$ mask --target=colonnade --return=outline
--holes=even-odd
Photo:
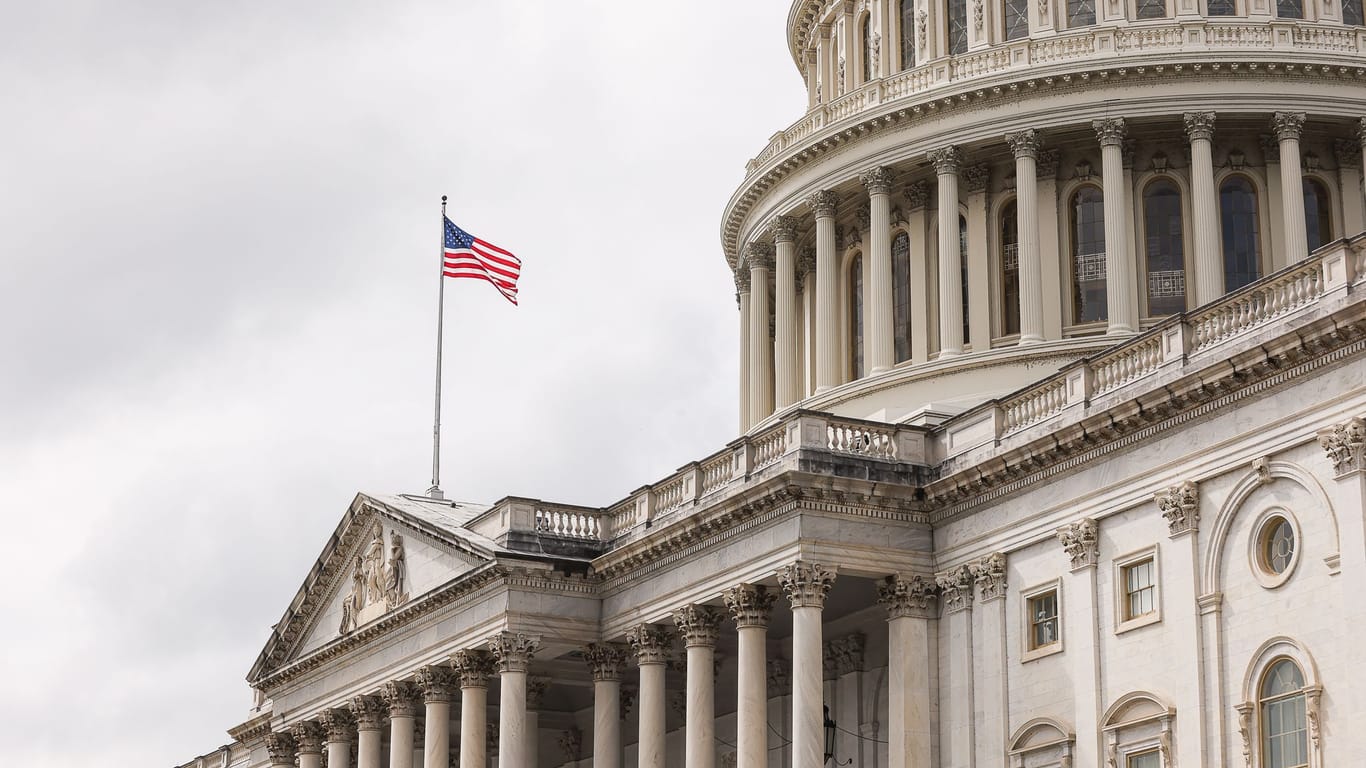
[[[348,703],[266,736],[272,766],[322,768],[322,752],[327,750],[327,768],[350,768],[353,744],[358,768],[485,768],[489,763],[488,687],[494,674],[499,675],[500,695],[497,727],[498,765],[521,768],[537,767],[535,716],[529,711],[527,672],[539,640],[520,633],[502,633],[489,640],[488,649],[458,650],[448,663],[424,667],[410,680],[388,682],[376,694],[356,696]],[[637,768],[666,768],[667,666],[679,640],[685,650],[685,767],[715,768],[715,649],[725,620],[733,621],[738,637],[736,721],[738,768],[766,768],[769,762],[767,630],[778,593],[765,585],[742,583],[722,591],[721,605],[688,604],[673,611],[671,625],[644,622],[627,630],[624,642],[590,643],[582,652],[593,681],[593,768],[623,768],[621,685],[629,661],[639,665]],[[926,765],[930,758],[931,644],[936,588],[932,578],[892,576],[879,585],[879,602],[886,606],[891,653],[889,658],[890,768]],[[792,610],[791,695],[791,744],[793,768],[819,768],[825,764],[822,611],[836,575],[834,567],[797,560],[774,574]],[[451,704],[460,696],[458,742],[452,751]],[[421,758],[414,756],[419,709],[424,709]],[[382,736],[387,722],[390,750],[387,762],[383,759]]]
[[[867,207],[866,221],[860,222],[864,273],[861,320],[865,371],[876,376],[905,361],[896,359],[891,221],[896,169],[879,165],[859,173],[860,200],[828,188],[811,192],[797,208],[774,215],[761,234],[747,244],[736,273],[741,332],[740,428],[742,432],[809,396],[824,393],[844,382],[846,339],[842,338],[841,255],[837,241],[837,215],[842,203]],[[1046,309],[1060,301],[1060,284],[1067,279],[1067,259],[1056,239],[1060,214],[1056,199],[1056,152],[1049,163],[1040,130],[1028,129],[1001,136],[1014,158],[1017,229],[1019,320],[1018,346],[1062,339],[1061,324],[1047,319]],[[967,166],[964,147],[950,144],[930,150],[924,158],[934,168],[937,196],[937,284],[911,291],[913,301],[925,302],[937,291],[937,360],[980,351],[991,345],[990,311],[986,286],[973,286],[973,338],[965,338],[959,225],[960,179],[967,179],[969,211],[977,194],[985,231],[987,166]],[[1105,228],[1103,266],[1106,300],[1105,332],[1117,336],[1140,331],[1139,279],[1132,227],[1134,215],[1125,150],[1129,132],[1125,117],[1109,117],[1092,123],[1100,153]],[[1212,150],[1216,114],[1208,111],[1183,113],[1181,119],[1190,148],[1192,249],[1185,262],[1197,305],[1217,299],[1225,293],[1219,210]],[[1278,150],[1280,189],[1297,191],[1302,185],[1300,138],[1307,115],[1297,112],[1276,112],[1270,122]],[[1282,264],[1306,258],[1305,211],[1299,194],[1282,193]],[[930,223],[917,207],[926,204],[921,180],[904,188],[913,209],[905,224],[911,235],[913,271],[929,264],[925,236]],[[912,363],[929,362],[929,327],[914,328]],[[796,245],[807,235],[814,244],[814,259],[802,259]]]

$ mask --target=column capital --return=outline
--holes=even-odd
[[[1035,129],[1027,129],[1022,131],[1005,134],[1005,140],[1010,147],[1014,157],[1018,159],[1024,157],[1037,159],[1039,152],[1042,147],[1042,141],[1040,133]]]
[[[937,573],[935,577],[936,583],[941,592],[941,596],[947,613],[954,613],[965,610],[970,610],[972,605],[974,578],[970,567],[965,564]]]
[[[1363,117],[1358,120],[1355,133],[1356,133],[1356,137],[1361,144],[1366,145],[1366,117]]]
[[[341,708],[332,708],[322,712],[320,718],[321,723],[326,733],[326,740],[330,743],[351,742],[354,738],[355,719],[349,709]]]
[[[1115,117],[1092,121],[1092,126],[1096,133],[1100,146],[1105,147],[1113,146],[1120,147],[1127,135],[1127,127],[1124,117]]]
[[[1333,466],[1336,478],[1341,478],[1366,468],[1366,462],[1363,458],[1363,445],[1366,441],[1366,418],[1354,417],[1346,422],[1321,430],[1317,435],[1318,441]]]
[[[386,714],[386,708],[378,696],[370,695],[359,695],[352,698],[349,703],[349,707],[356,721],[357,730],[378,730],[383,727]]]
[[[806,198],[806,202],[811,209],[814,216],[819,217],[834,217],[839,200],[838,196],[835,192],[828,190],[822,190],[813,193]]]
[[[1278,141],[1295,140],[1300,138],[1307,115],[1303,112],[1275,112],[1272,119],[1272,129]]]
[[[926,208],[928,204],[930,195],[930,189],[928,184],[924,180],[914,182],[908,185],[905,190],[905,195],[912,211],[919,210]]]
[[[675,635],[667,627],[655,624],[641,624],[629,629],[626,634],[628,642],[636,654],[636,660],[639,665],[667,663],[672,652]]]
[[[459,687],[455,672],[451,667],[433,665],[419,669],[416,676],[416,681],[426,703],[452,702]]]
[[[869,195],[885,195],[890,194],[894,179],[894,174],[890,168],[879,166],[864,171],[859,174],[859,179],[866,189]]]
[[[544,696],[552,681],[550,677],[537,676],[535,677],[530,677],[527,682],[526,694],[527,706],[530,709],[536,709],[542,704]]]
[[[1357,171],[1362,161],[1362,147],[1359,139],[1335,139],[1334,144],[1334,154],[1339,167],[1350,166]]]
[[[777,596],[762,585],[740,584],[726,590],[722,594],[723,601],[730,613],[738,628],[756,627],[764,628],[769,624],[772,606]]]
[[[540,644],[540,637],[519,632],[503,631],[488,638],[489,650],[495,659],[500,672],[526,672],[529,664]]]
[[[793,608],[805,607],[822,608],[836,575],[836,569],[818,563],[797,561],[779,569],[777,575],[780,583]]]
[[[816,258],[816,250],[809,246],[802,249],[798,254],[796,269],[797,280],[801,280],[808,274],[812,274],[815,272]]]
[[[962,162],[962,152],[954,145],[948,145],[929,152],[927,157],[930,163],[934,165],[937,175],[956,175]]]
[[[751,276],[749,270],[740,265],[736,268],[733,276],[737,294],[748,294],[751,290]]]
[[[391,718],[400,717],[406,717],[411,718],[416,716],[420,701],[420,692],[418,687],[415,683],[403,681],[392,681],[385,684],[381,690],[380,694]]]
[[[265,735],[265,742],[269,756],[270,762],[273,766],[293,766],[297,748],[295,740],[290,732],[272,732]]]
[[[1216,118],[1216,113],[1211,111],[1203,112],[1187,112],[1183,114],[1183,121],[1185,130],[1190,141],[1204,140],[1208,141],[1212,140]]]
[[[798,223],[798,219],[794,217],[785,215],[778,215],[768,222],[767,231],[775,243],[795,242]]]
[[[1094,519],[1085,518],[1080,521],[1059,527],[1055,532],[1071,562],[1071,567],[1073,571],[1096,566],[1098,561],[1098,524]]]
[[[326,736],[326,731],[319,721],[310,720],[295,723],[290,727],[290,732],[296,742],[298,754],[303,755],[307,754],[312,755],[321,754]]]
[[[675,623],[687,647],[698,646],[714,647],[719,633],[719,627],[722,617],[718,610],[709,606],[691,604],[680,607],[674,614]]]
[[[746,248],[745,261],[749,269],[767,269],[772,270],[775,250],[773,244],[761,241],[751,241]]]
[[[889,620],[903,617],[920,618],[933,618],[937,587],[933,580],[919,575],[904,576],[898,575],[891,575],[878,584],[878,602],[886,607]]]
[[[1191,481],[1186,481],[1157,492],[1154,497],[1156,504],[1169,526],[1169,534],[1173,537],[1186,533],[1194,532],[1198,529],[1199,511],[1199,497],[1197,484]]]
[[[627,650],[623,645],[612,643],[591,643],[583,649],[583,655],[595,682],[619,682],[624,674],[627,656]]]
[[[989,167],[983,164],[966,167],[963,172],[965,188],[966,192],[970,194],[985,192],[989,181],[990,174]]]
[[[1004,598],[1007,589],[1006,556],[1000,552],[995,552],[974,562],[970,566],[978,591],[979,600],[983,602]]]
[[[466,649],[455,652],[451,662],[453,668],[459,679],[460,688],[487,688],[489,680],[494,671],[494,660],[490,653],[480,650]]]

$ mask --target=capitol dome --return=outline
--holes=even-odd
[[[791,56],[807,87],[806,114],[774,136],[746,167],[746,178],[726,206],[721,236],[741,304],[740,427],[745,432],[796,406],[861,418],[928,424],[1010,392],[1060,367],[1298,262],[1323,244],[1364,229],[1360,119],[1365,110],[1362,0],[973,0],[796,1],[786,27]]]

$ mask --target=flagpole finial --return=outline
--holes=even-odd
[[[446,195],[442,195],[441,200],[444,205],[447,201],[447,197]]]

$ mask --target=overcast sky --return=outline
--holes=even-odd
[[[429,480],[440,194],[450,194],[453,221],[523,258],[522,307],[513,309],[489,286],[462,280],[448,290],[444,483],[448,496],[487,503],[511,494],[602,506],[720,447],[735,435],[736,304],[717,236],[722,208],[766,138],[801,114],[805,92],[783,44],[787,2],[768,0],[704,4],[463,0],[440,2],[224,3],[65,0],[5,4],[0,49],[0,473],[8,576],[0,597],[0,765],[170,766],[215,749],[248,713],[247,671],[356,491],[423,492]]]

